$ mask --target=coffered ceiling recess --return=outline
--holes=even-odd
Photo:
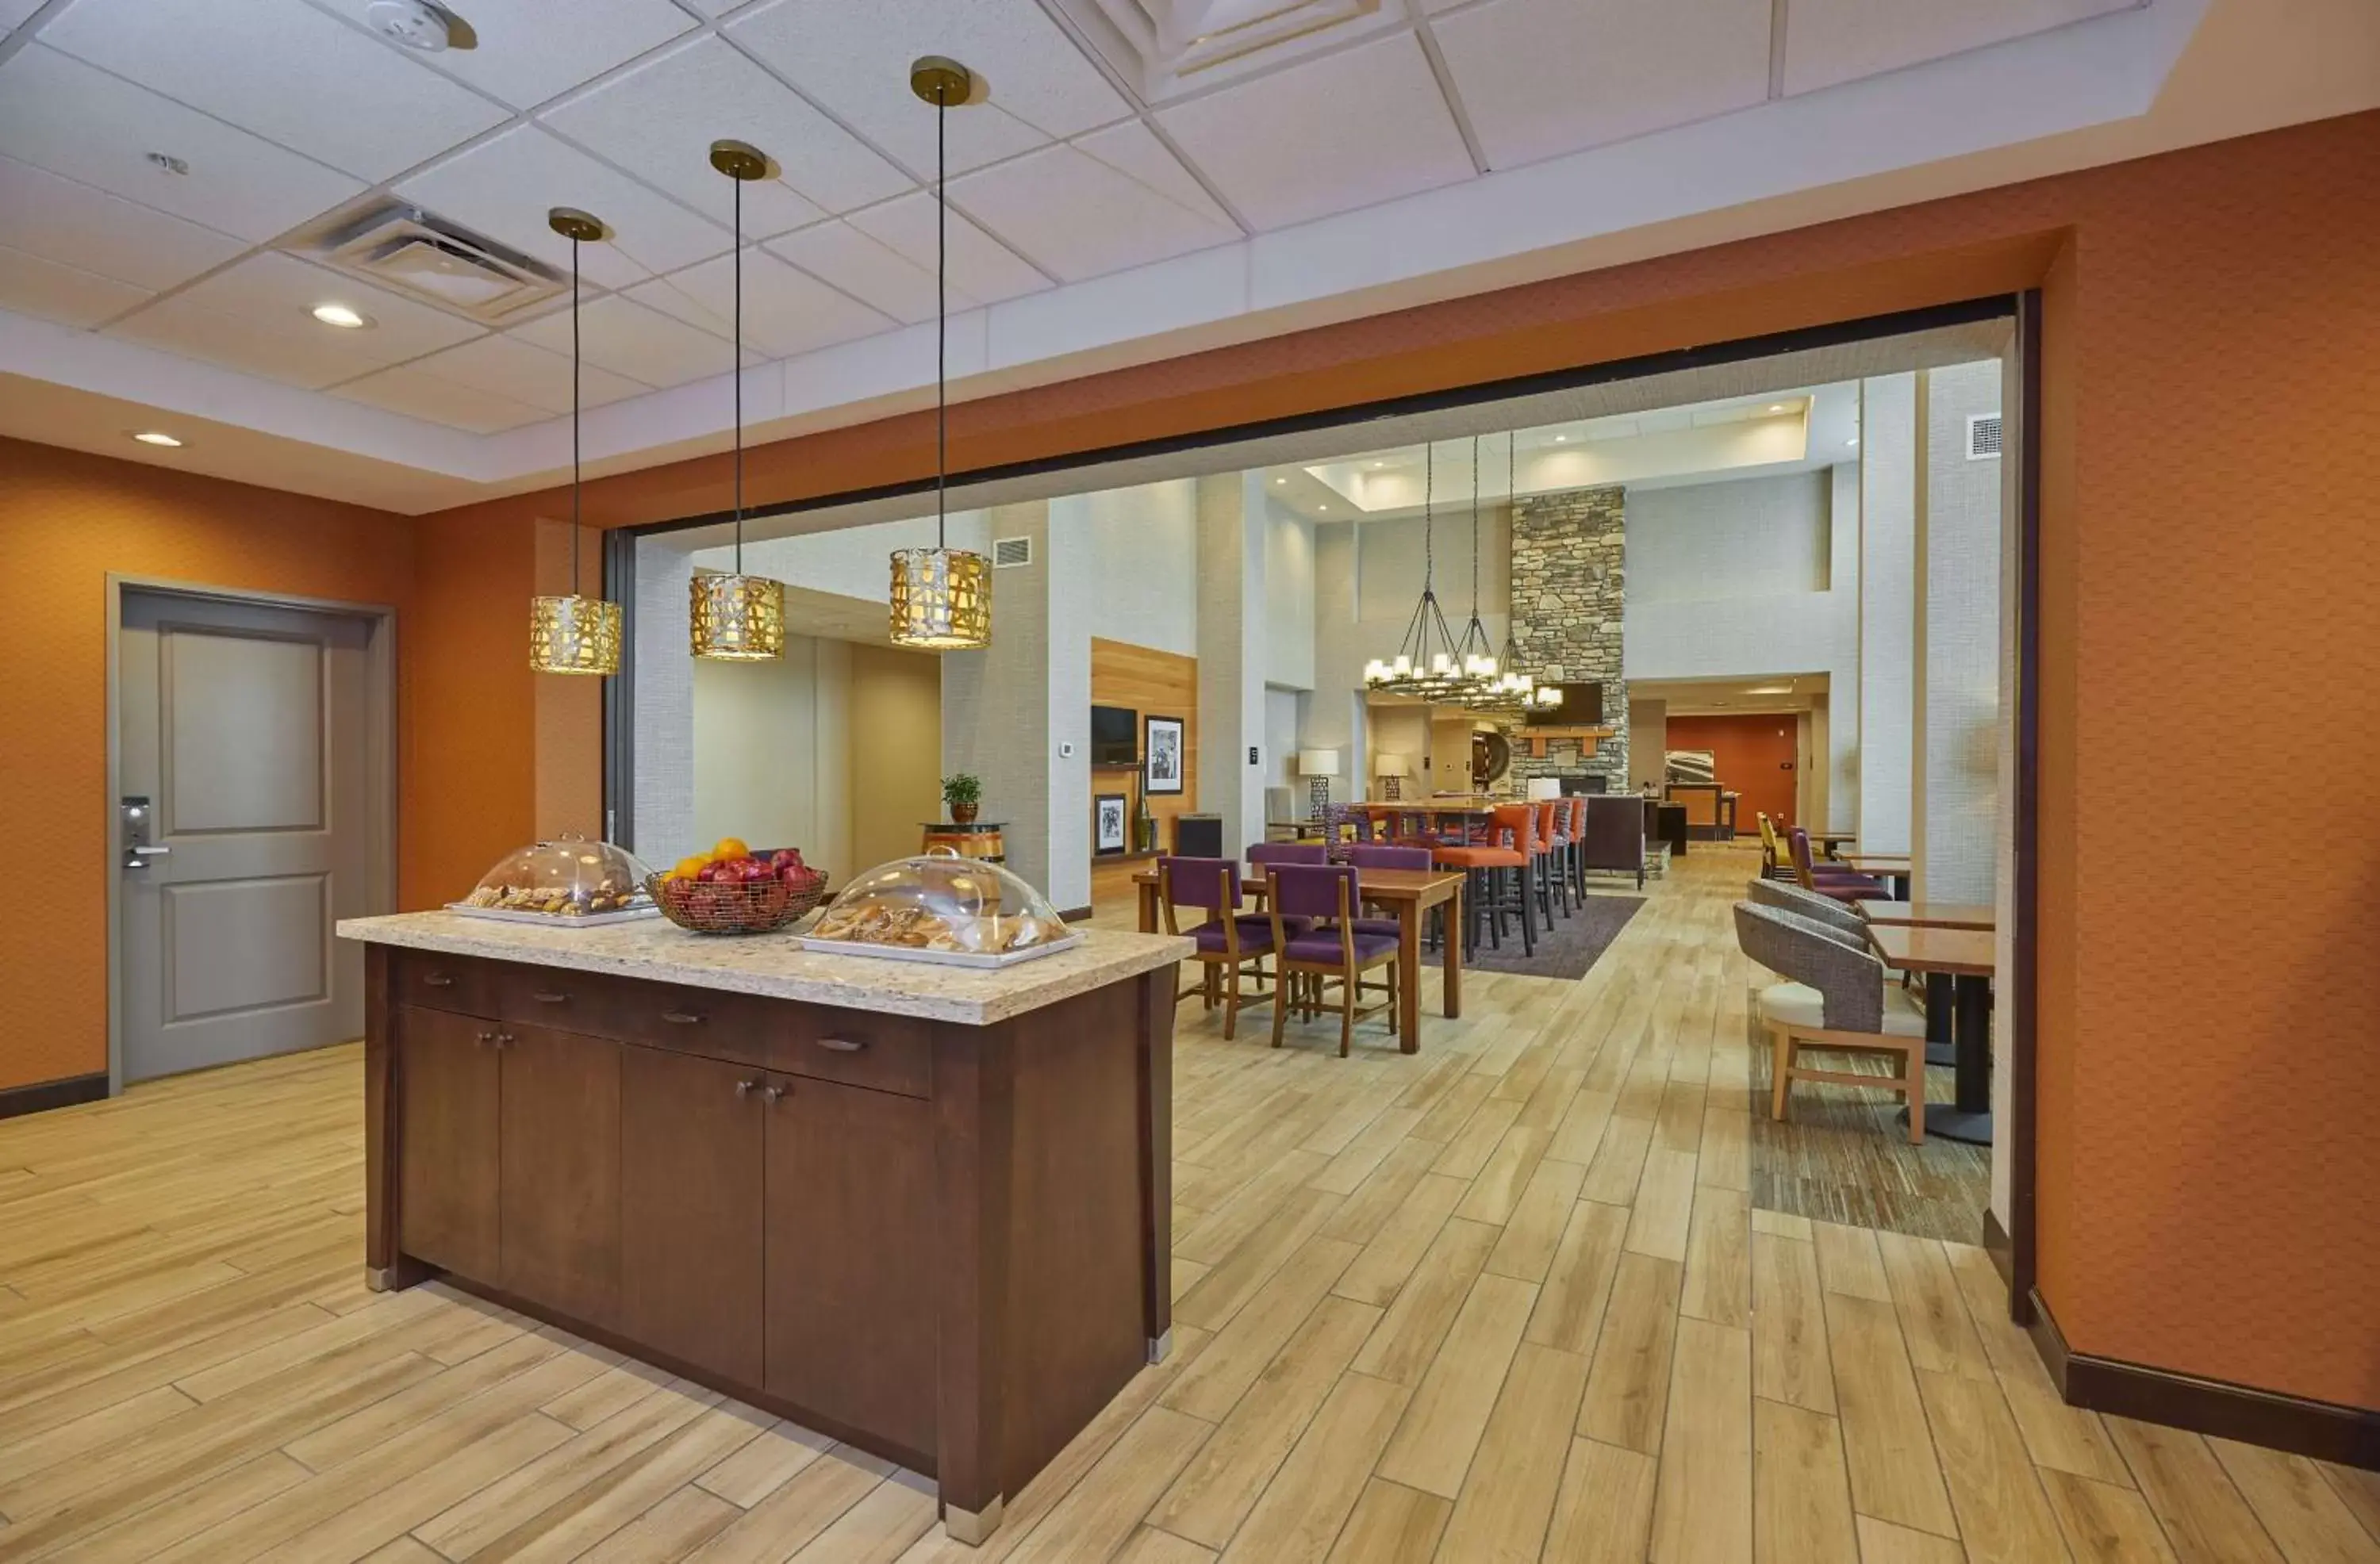
[[[556,204],[598,213],[616,236],[585,249],[588,450],[597,471],[714,448],[726,428],[731,236],[708,145],[729,137],[766,148],[779,172],[747,192],[746,404],[764,437],[915,406],[931,384],[933,113],[905,90],[908,62],[928,52],[965,58],[988,82],[989,101],[951,121],[953,387],[960,396],[2221,135],[2380,102],[2380,28],[2365,0],[2294,0],[2277,28],[2265,0],[455,0],[448,48],[411,48],[372,25],[369,0],[0,0],[0,370],[55,405],[0,406],[0,430],[272,483],[274,450],[317,447],[290,468],[349,497],[416,510],[550,481],[566,450],[567,330],[551,283],[569,258],[544,216]],[[202,432],[176,451],[128,448],[118,427],[79,432],[72,409],[132,402]],[[410,222],[420,233],[375,261],[339,248],[361,227]],[[363,328],[326,327],[309,312],[332,302],[366,317]],[[2186,54],[2213,48],[2224,69],[2176,72]],[[259,438],[207,439],[211,423]]]

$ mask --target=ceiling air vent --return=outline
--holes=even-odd
[[[992,564],[997,568],[1028,565],[1032,563],[1033,555],[1032,539],[1027,535],[996,540],[992,546]]]
[[[1967,421],[1967,457],[1971,460],[1997,458],[2003,455],[2004,424],[2001,413],[1971,416]]]
[[[411,206],[395,204],[381,207],[328,236],[321,258],[327,263],[400,293],[477,320],[497,321],[565,290],[565,279],[542,263]]]

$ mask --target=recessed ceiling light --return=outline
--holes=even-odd
[[[1566,443],[1568,436],[1563,434],[1558,434],[1553,437],[1555,443]]]
[[[1288,481],[1286,478],[1277,478],[1273,480],[1277,486],[1283,485]]]
[[[1376,470],[1382,468],[1386,464],[1382,461],[1376,460],[1370,464],[1372,468]]]
[[[1328,511],[1327,503],[1317,506],[1318,511]]]
[[[1847,447],[1856,447],[1860,444],[1859,437],[1854,435],[1845,442]]]
[[[1788,410],[1783,404],[1772,405],[1767,409],[1769,414],[1780,414]]]
[[[159,431],[133,431],[130,437],[139,442],[154,446],[175,448],[182,446],[184,442],[174,436]]]
[[[369,327],[374,323],[370,319],[350,307],[336,302],[328,302],[312,307],[310,313],[313,318],[323,324],[343,329],[359,329]]]

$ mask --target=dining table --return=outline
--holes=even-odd
[[[1855,844],[1859,834],[1855,831],[1813,830],[1808,832],[1809,840],[1820,847],[1823,856],[1830,860],[1838,859],[1844,848]]]
[[[1856,853],[1842,855],[1832,860],[1857,872],[1887,880],[1892,887],[1895,900],[1910,901],[1913,867],[1911,856],[1905,854]]]
[[[1418,976],[1421,963],[1422,929],[1429,909],[1444,906],[1441,1011],[1451,1020],[1461,1016],[1462,947],[1463,874],[1436,869],[1401,869],[1358,867],[1357,891],[1363,903],[1392,910],[1399,928],[1399,959],[1402,979],[1398,986],[1399,1046],[1402,1053],[1417,1053],[1421,1016]],[[1160,931],[1159,870],[1151,867],[1135,872],[1132,878],[1137,892],[1139,929],[1147,934]],[[1243,891],[1259,907],[1268,900],[1268,888],[1260,878],[1244,879]]]
[[[1992,930],[1869,921],[1866,931],[1869,943],[1887,966],[1928,976],[1946,978],[1951,986],[1951,1033],[1955,1085],[1954,1102],[1924,1106],[1925,1133],[1969,1144],[1990,1145],[1992,1138],[1990,1029],[1997,940]]]
[[[1854,903],[1860,915],[1872,926],[1914,926],[1990,931],[1996,925],[1996,909],[1986,904],[1871,900]],[[1950,1019],[1954,1006],[1952,977],[1947,973],[1927,973],[1927,1063],[1947,1066],[1955,1065],[1955,1048]]]

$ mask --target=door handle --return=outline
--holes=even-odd
[[[752,1079],[741,1079],[735,1083],[735,1096],[740,1099],[748,1097],[759,1083]]]
[[[788,1088],[773,1084],[761,1087],[761,1094],[766,1103],[772,1106],[788,1094]]]
[[[128,850],[134,859],[140,860],[170,855],[173,851],[172,846],[163,845],[152,846],[143,845],[136,845]]]
[[[866,1047],[865,1043],[838,1037],[821,1037],[812,1039],[816,1046],[833,1051],[851,1053],[860,1051]]]

